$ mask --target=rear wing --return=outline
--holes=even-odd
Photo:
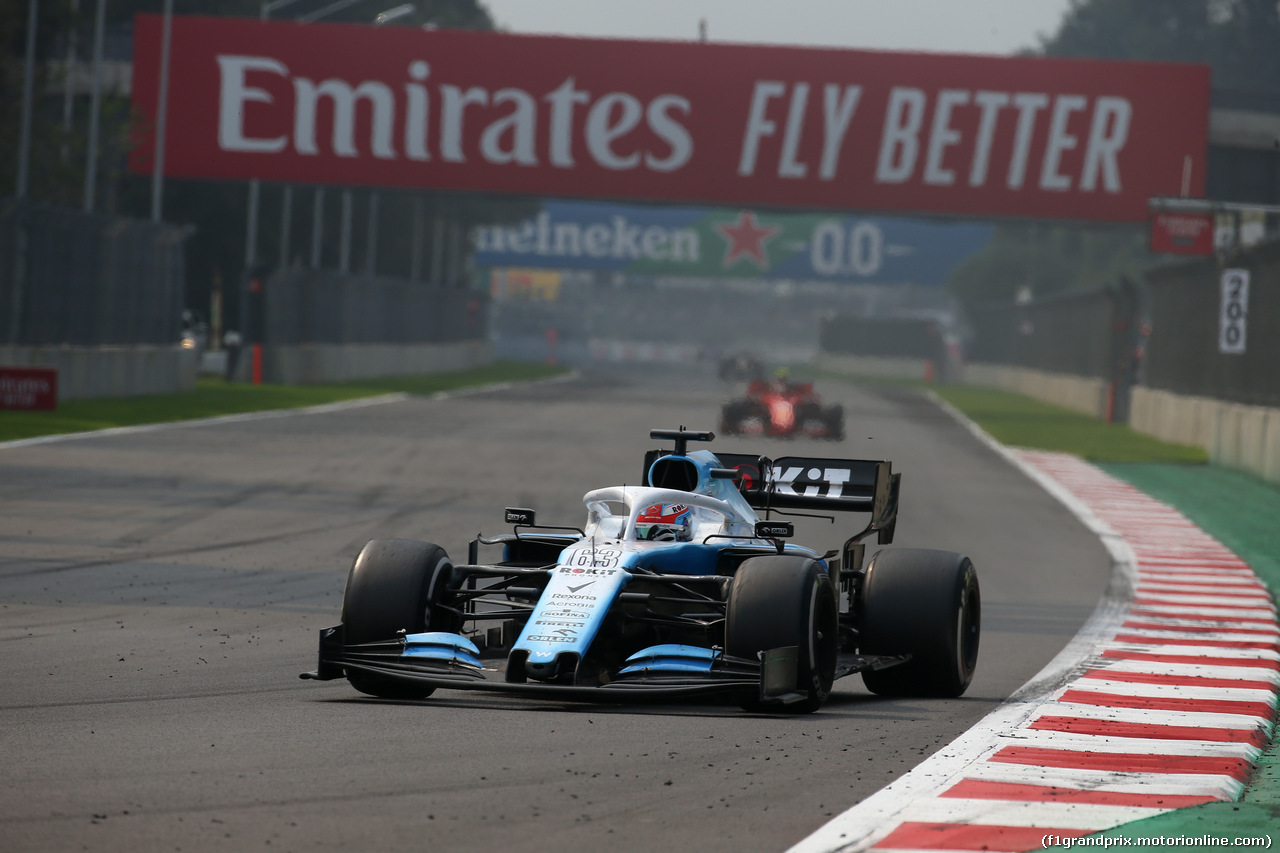
[[[891,462],[810,457],[784,457],[774,460],[762,456],[715,452],[723,467],[738,471],[737,487],[750,506],[758,510],[799,510],[871,513],[870,529],[879,531],[879,541],[883,544],[891,543],[896,520],[901,475],[892,473]],[[645,455],[646,473],[656,458],[667,455],[670,451],[654,450]]]

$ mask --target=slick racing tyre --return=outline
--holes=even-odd
[[[342,620],[346,645],[395,639],[399,631],[419,633],[429,630],[456,631],[449,613],[436,608],[452,579],[452,565],[445,551],[436,545],[407,539],[381,539],[368,542],[357,557],[348,576],[342,608]],[[352,686],[362,693],[383,698],[412,699],[427,698],[435,689],[348,669],[347,677]]]
[[[734,435],[739,433],[741,428],[742,414],[742,402],[731,402],[723,405],[721,416],[720,432],[727,435]]]
[[[863,680],[868,689],[880,695],[954,697],[962,695],[970,683],[977,661],[981,622],[979,585],[976,572],[969,558],[952,552],[917,549],[896,549],[877,552],[868,565],[859,608],[859,651],[865,655],[911,655],[910,661],[880,670],[863,671]]]
[[[782,707],[788,711],[810,713],[820,708],[831,692],[838,654],[838,600],[830,576],[816,560],[804,556],[768,555],[745,559],[735,573],[727,602],[725,645],[727,655],[755,660],[761,651],[793,646],[797,648],[797,691],[806,693],[807,699]],[[742,704],[748,710],[768,710],[757,699]]]
[[[827,438],[833,440],[843,440],[845,436],[844,429],[844,414],[843,407],[837,404],[828,408],[825,413],[825,420],[827,428]]]

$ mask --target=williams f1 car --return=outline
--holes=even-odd
[[[793,382],[782,376],[771,381],[758,379],[750,383],[744,397],[727,403],[721,409],[721,432],[732,435],[779,437],[803,437],[840,440],[844,437],[844,409],[838,405],[824,406],[809,382]]]
[[[837,678],[859,672],[869,690],[884,695],[957,696],[966,690],[976,665],[980,624],[979,586],[973,564],[961,554],[934,550],[884,549],[864,562],[866,537],[890,544],[896,527],[900,479],[884,461],[756,456],[688,449],[689,442],[713,440],[714,434],[683,429],[651,431],[651,438],[674,441],[674,449],[651,449],[644,458],[644,486],[610,486],[585,493],[586,523],[581,529],[539,524],[532,509],[506,508],[511,532],[470,542],[467,564],[455,564],[438,545],[405,539],[372,540],[358,554],[347,578],[340,624],[320,631],[318,668],[303,679],[345,679],[362,694],[391,699],[423,699],[438,689],[489,690],[575,701],[624,702],[708,697],[753,710],[811,713],[823,706]],[[824,553],[787,542],[795,527],[778,515],[867,512],[870,520],[836,549]],[[501,560],[481,561],[480,549],[501,549]]]

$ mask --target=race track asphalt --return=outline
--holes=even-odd
[[[650,427],[714,428],[731,387],[685,372],[589,374],[573,381],[454,397],[0,448],[0,755],[0,834],[3,850],[441,850],[780,851],[905,771],[973,724],[1046,664],[1084,622],[1103,590],[1111,569],[1104,549],[1062,507],[913,391],[862,389],[829,381],[818,389],[848,412],[848,437],[843,443],[718,440],[712,449],[890,459],[905,477],[896,545],[944,548],[970,554],[981,576],[985,624],[978,672],[966,697],[954,700],[884,700],[866,693],[858,677],[842,680],[824,710],[812,716],[751,715],[718,705],[608,707],[442,692],[422,703],[366,700],[342,682],[300,682],[298,672],[314,667],[317,629],[337,623],[345,575],[356,552],[371,537],[401,536],[436,541],[460,560],[473,534],[501,532],[503,506],[533,506],[543,522],[581,523],[583,491],[638,480]],[[823,548],[839,546],[856,521],[801,521],[797,540]]]

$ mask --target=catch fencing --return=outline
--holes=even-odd
[[[1059,294],[1039,299],[1004,304],[986,303],[969,310],[968,317],[973,333],[968,355],[969,361],[999,364],[1106,379],[1114,377],[1119,357],[1124,351],[1124,338],[1117,334],[1132,327],[1137,298],[1136,287],[1127,280],[1116,286]]]
[[[1100,414],[1111,421],[1127,421],[1131,386],[1137,381],[1141,355],[1142,319],[1142,290],[1140,285],[1124,277],[1116,285],[1001,303],[986,303],[970,308],[966,315],[972,332],[965,358],[968,362],[1020,368],[1040,374],[1067,375],[1097,380],[1106,391]]]
[[[191,231],[178,226],[41,205],[21,204],[9,198],[0,202],[0,328],[0,343],[18,346],[72,345],[77,346],[176,344],[180,338],[185,289],[184,244]]]
[[[1138,282],[1123,281],[1113,286],[1016,303],[978,305],[967,312],[973,333],[967,354],[968,362],[1000,365],[1100,379],[1110,387],[1114,402],[1113,420],[1126,421],[1130,389],[1135,385],[1189,397],[1204,397],[1231,403],[1280,407],[1280,240],[1211,258],[1172,262],[1147,270]],[[1249,281],[1247,299],[1238,307],[1236,324],[1242,336],[1235,347],[1224,345],[1224,271],[1247,270]]]
[[[1218,260],[1209,259],[1168,265],[1151,270],[1146,275],[1151,334],[1146,347],[1144,386],[1183,395],[1206,397],[1236,403],[1273,407],[1280,406],[1280,241],[1272,241]],[[1223,271],[1231,268],[1249,271],[1249,285],[1240,327],[1244,334],[1239,347],[1223,346]]]
[[[265,345],[280,346],[303,344],[390,344],[455,343],[485,338],[486,311],[484,295],[467,289],[451,288],[394,278],[350,275],[338,272],[304,269],[289,269],[275,272],[263,285],[259,295],[250,297],[250,317],[249,340],[260,338]]]

